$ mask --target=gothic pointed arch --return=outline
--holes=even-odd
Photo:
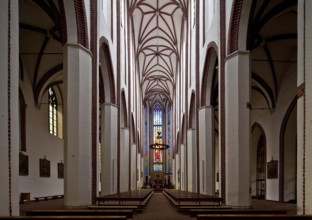
[[[136,144],[137,142],[137,138],[135,126],[136,128],[136,126],[133,113],[131,113],[131,143]]]
[[[246,50],[246,44],[245,44],[247,37],[247,25],[249,21],[250,11],[252,1],[236,0],[232,1],[232,7],[231,12],[228,35],[228,49],[227,54],[230,54],[236,51],[241,50]]]
[[[115,86],[114,71],[113,69],[111,56],[109,48],[107,39],[103,37],[101,37],[99,43],[100,47],[99,56],[99,61],[100,65],[99,68],[100,80],[100,85],[102,85],[100,88],[102,89],[100,95],[105,103],[109,103],[116,104],[115,91]]]
[[[297,153],[297,130],[292,126],[296,125],[296,115],[297,110],[296,105],[297,107],[297,95],[292,100],[288,107],[286,112],[283,118],[280,130],[279,143],[280,141],[280,155],[279,178],[279,200],[282,202],[286,201],[288,202],[292,201],[296,201],[296,180],[297,164],[296,160],[297,156],[292,155]],[[287,195],[286,190],[288,190],[288,194],[293,194],[294,198],[290,199],[284,198],[288,196]],[[289,188],[293,188],[292,192],[289,191]],[[292,170],[293,175],[288,174],[292,171],[289,170]]]
[[[215,42],[211,42],[208,46],[204,67],[203,73],[201,93],[201,106],[213,105],[216,101],[216,97],[218,97],[218,56],[217,54],[218,48]]]
[[[125,93],[123,89],[122,90],[121,94],[121,98],[120,115],[120,127],[122,128],[126,128],[128,127],[128,123],[127,108]]]
[[[179,143],[183,144],[186,144],[186,124],[185,119],[185,115],[184,113],[182,117],[181,128],[181,142]]]
[[[26,152],[26,105],[27,107],[26,102],[22,91],[20,87],[19,90],[19,97],[20,117],[20,151],[22,151]]]
[[[189,128],[191,129],[195,129],[196,125],[196,121],[195,118],[196,114],[195,97],[195,92],[193,89],[191,96],[189,110]]]
[[[51,69],[46,72],[40,80],[36,87],[34,91],[34,96],[36,105],[40,105],[41,100],[44,93],[48,88],[50,85],[63,84],[63,65],[62,63],[58,65],[57,65]]]
[[[86,16],[85,1],[78,0],[74,0],[75,13],[76,17],[77,33],[78,40],[78,44],[80,44],[86,48],[89,48],[88,33],[87,20]]]
[[[252,141],[251,148],[251,161],[253,161],[251,164],[251,190],[252,196],[256,196],[259,199],[265,199],[266,197],[266,182],[267,174],[266,176],[267,168],[266,170],[267,158],[267,149],[266,142],[267,144],[266,136],[265,132],[262,126],[257,122],[256,122],[252,125],[251,132],[252,136],[251,137]]]

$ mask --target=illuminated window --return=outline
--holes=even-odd
[[[161,137],[162,131],[162,109],[160,105],[156,104],[154,107],[153,112],[153,137],[154,143],[162,144],[162,135]],[[159,149],[155,148],[153,154],[153,161],[154,165],[153,167],[154,171],[159,171],[159,172],[163,171],[163,151]]]
[[[57,136],[57,102],[55,93],[51,86],[50,88],[49,86],[48,94],[49,102],[49,132],[55,136]]]
[[[148,175],[149,160],[148,155],[149,157],[148,151],[149,147],[148,149],[148,116],[149,116],[147,107],[145,105],[144,110],[144,174],[145,176]]]
[[[167,143],[168,143],[170,147],[171,145],[171,108],[169,103],[167,110]],[[167,164],[167,172],[170,173],[172,172],[172,148],[169,148],[167,152],[167,159],[168,157]]]

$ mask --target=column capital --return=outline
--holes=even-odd
[[[246,50],[242,51],[244,50],[240,50],[236,51],[228,55],[225,59],[226,62],[228,60],[239,55],[249,55],[250,53],[250,51]]]
[[[118,110],[118,106],[116,104],[110,103],[103,103],[104,106],[113,107],[117,108]]]
[[[208,105],[210,106],[203,106],[199,107],[198,111],[199,109],[199,111],[205,109],[214,109],[214,106]]]
[[[93,56],[91,51],[85,47],[80,44],[67,43],[63,46],[64,50],[66,48],[75,48],[80,49],[84,51],[92,57]]]

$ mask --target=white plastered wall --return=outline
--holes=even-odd
[[[282,81],[279,93],[280,95],[278,100],[276,104],[276,108],[272,111],[268,110],[252,110],[251,115],[251,124],[258,123],[263,127],[265,133],[266,139],[266,159],[268,163],[272,159],[277,160],[280,167],[280,136],[281,126],[283,119],[290,104],[292,100],[295,96],[296,86],[296,76],[295,69],[290,69]],[[279,174],[277,179],[267,179],[266,184],[266,199],[275,201],[279,201]],[[256,175],[253,172],[252,176]],[[256,144],[255,142],[251,144]]]
[[[120,133],[120,192],[124,192],[129,190],[129,132],[128,128],[121,128]]]

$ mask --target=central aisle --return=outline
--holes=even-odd
[[[195,219],[197,218],[193,218],[188,215],[179,213],[177,210],[162,193],[156,192],[154,192],[147,205],[142,213],[135,214],[133,217],[134,220],[171,220],[175,219],[184,220]]]

